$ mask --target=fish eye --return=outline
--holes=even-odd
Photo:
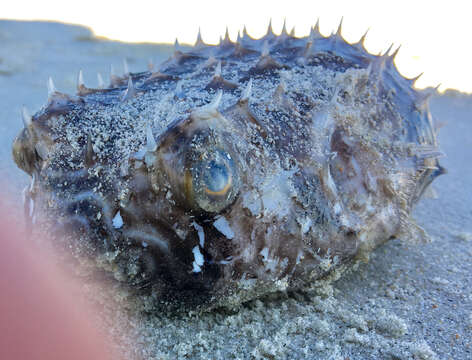
[[[223,195],[230,190],[232,181],[231,171],[226,164],[219,163],[213,160],[211,160],[207,165],[203,174],[204,178],[203,183],[205,192],[211,196],[219,196]]]
[[[219,149],[214,151],[208,152],[202,155],[191,164],[190,171],[186,188],[187,195],[198,208],[207,212],[213,213],[221,211],[232,203],[235,199],[239,190],[239,179],[235,162],[229,153]]]

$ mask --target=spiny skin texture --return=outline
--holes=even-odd
[[[35,226],[46,228],[52,238],[78,261],[111,276],[146,304],[146,309],[233,306],[271,291],[302,288],[310,285],[333,269],[364,257],[376,246],[395,236],[425,237],[424,232],[410,218],[411,208],[434,178],[444,171],[437,162],[439,153],[426,95],[413,89],[414,79],[403,79],[393,64],[394,55],[369,55],[361,42],[351,45],[344,41],[340,32],[324,38],[315,26],[308,37],[298,39],[284,31],[278,37],[270,30],[261,40],[251,39],[246,33],[233,44],[227,35],[217,47],[204,44],[200,36],[194,48],[186,53],[177,48],[173,56],[154,71],[112,76],[109,89],[88,89],[80,77],[76,97],[58,93],[51,82],[49,102],[31,118],[24,113],[25,127],[14,142],[13,155],[17,165],[33,177],[30,189],[26,189],[26,210]]]

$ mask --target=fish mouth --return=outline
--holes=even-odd
[[[205,252],[203,248],[199,249],[204,260],[198,272],[193,271],[195,259],[194,247],[200,245],[197,231],[192,227],[185,237],[179,236],[176,230],[167,221],[139,217],[123,208],[118,209],[109,204],[107,199],[91,191],[75,194],[73,201],[62,203],[63,215],[56,223],[55,231],[58,237],[70,239],[69,247],[75,247],[74,242],[87,242],[92,252],[99,251],[107,258],[111,256],[110,260],[111,268],[104,271],[111,271],[113,277],[121,283],[127,284],[132,289],[143,291],[155,290],[159,292],[159,297],[165,295],[169,298],[204,297],[212,291],[215,285],[222,275],[218,265],[211,262],[211,256]],[[119,212],[119,221],[115,220]],[[104,268],[102,263],[99,268]]]
[[[176,296],[186,302],[195,300],[206,301],[218,281],[222,277],[222,273],[217,264],[211,260],[211,256],[199,246],[199,240],[197,231],[190,231],[184,239],[180,238],[173,228],[163,222],[158,221],[152,224],[141,224],[133,226],[129,226],[121,232],[121,236],[126,246],[120,253],[125,265],[124,269],[131,269],[135,272],[128,272],[125,281],[134,287],[141,290],[152,289],[167,296],[175,300]]]

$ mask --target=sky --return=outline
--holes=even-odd
[[[128,42],[173,43],[177,37],[181,43],[194,44],[199,27],[205,42],[216,43],[227,27],[231,38],[235,40],[245,24],[250,35],[257,38],[265,33],[270,18],[276,33],[280,32],[285,18],[289,30],[295,25],[295,36],[306,36],[319,17],[322,34],[328,35],[337,29],[339,22],[343,16],[343,35],[348,42],[355,42],[369,29],[365,45],[371,53],[383,52],[392,44],[401,48],[395,62],[401,73],[408,78],[424,73],[415,86],[422,88],[441,84],[440,89],[454,88],[472,94],[472,73],[471,69],[472,49],[472,23],[467,1],[450,0],[446,1],[393,0],[307,1],[290,0],[278,1],[244,0],[222,1],[200,0],[196,1],[120,0],[111,1],[85,0],[68,1],[60,0],[48,0],[36,1],[16,0],[3,5],[0,17],[8,19],[27,20],[50,20],[84,25],[90,27],[96,35]]]

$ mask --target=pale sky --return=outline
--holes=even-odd
[[[216,44],[228,25],[231,39],[236,40],[237,32],[246,25],[250,36],[261,37],[265,32],[271,17],[275,33],[280,32],[285,17],[289,30],[295,26],[297,36],[306,36],[319,16],[322,34],[328,35],[337,28],[340,19],[344,16],[343,35],[348,42],[355,42],[370,28],[365,45],[371,53],[383,52],[392,44],[402,46],[396,60],[397,67],[404,76],[413,77],[423,72],[424,74],[416,84],[419,88],[441,84],[440,90],[453,88],[472,93],[472,24],[468,1],[447,0],[443,1],[392,0],[388,1],[353,0],[321,1],[299,1],[295,0],[273,1],[244,0],[222,1],[199,0],[193,1],[156,1],[134,0],[121,1],[79,0],[70,1],[58,0],[27,1],[18,0],[3,4],[0,17],[8,19],[39,20],[51,20],[85,25],[91,28],[97,36],[129,42],[173,43],[176,37],[183,43],[194,44],[199,26],[205,42]]]

